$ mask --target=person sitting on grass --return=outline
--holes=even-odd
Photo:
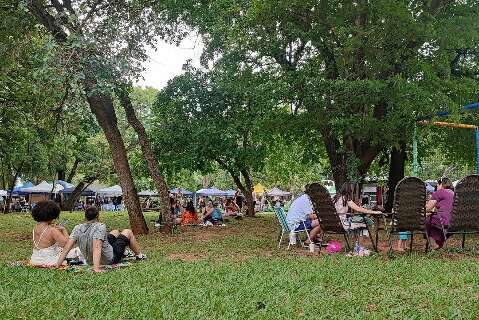
[[[211,215],[213,223],[214,224],[219,224],[224,222],[223,218],[223,214],[222,210],[221,210],[218,202],[215,202],[214,205],[214,209]]]
[[[353,195],[352,188],[350,183],[343,183],[339,192],[334,196],[333,201],[336,211],[342,223],[343,227],[347,231],[352,231],[354,230],[358,237],[359,244],[364,247],[364,239],[369,237],[366,224],[364,219],[360,217],[356,222],[354,219],[354,212],[357,212],[365,214],[379,214],[382,212],[367,209],[357,205],[353,200]],[[351,213],[353,217],[349,218],[347,217],[347,213]]]
[[[449,178],[443,177],[437,181],[437,191],[433,193],[426,205],[426,209],[428,218],[426,220],[426,229],[429,237],[433,239],[436,245],[435,250],[442,248],[446,240],[443,230],[447,231],[451,220],[454,200],[454,194],[452,182]],[[437,210],[434,214],[433,210]]]
[[[310,198],[306,192],[293,201],[290,206],[288,212],[286,216],[286,221],[290,229],[294,231],[301,231],[305,229],[309,230],[310,239],[314,242],[321,229],[320,228],[319,221],[317,215],[314,211],[312,203]],[[295,243],[296,238],[291,239],[297,235],[292,232],[290,235],[290,243]],[[305,240],[305,245],[309,245],[310,243],[309,239]]]
[[[236,216],[240,215],[240,210],[236,203],[231,199],[227,199],[226,201],[225,208],[225,216]]]
[[[119,263],[124,257],[125,248],[128,247],[135,253],[137,260],[144,260],[148,257],[141,252],[139,244],[131,229],[124,229],[123,231],[113,230],[109,233],[107,233],[105,224],[99,222],[99,210],[95,207],[90,207],[85,212],[85,216],[86,222],[75,226],[65,247],[65,251],[61,255],[58,260],[56,265],[60,266],[63,262],[66,256],[66,252],[72,248],[76,243],[80,249],[88,264],[93,264],[93,271],[97,272],[101,272],[100,264],[109,265]]]
[[[206,207],[203,208],[202,212],[203,218],[203,222],[205,223],[209,222],[208,221],[212,223],[212,214],[214,210],[213,200],[208,200]]]
[[[209,200],[203,217],[203,221],[206,225],[207,224],[209,223],[214,225],[223,223],[224,222],[223,217],[223,215],[218,203],[217,202],[213,203],[213,201]]]
[[[67,230],[62,226],[58,225],[54,225],[54,220],[58,218],[60,213],[60,209],[56,203],[52,201],[39,201],[32,211],[32,217],[37,223],[33,230],[33,250],[31,258],[31,264],[35,266],[51,267],[55,266],[62,252],[62,248],[66,246],[69,236]],[[70,248],[65,248],[65,257]]]
[[[176,223],[179,224],[185,225],[192,224],[198,224],[198,217],[194,206],[192,201],[189,201],[183,214],[180,218],[176,218]]]

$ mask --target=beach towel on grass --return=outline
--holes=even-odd
[[[89,272],[93,272],[93,265],[65,265],[58,268],[49,267],[35,266],[30,263],[30,260],[20,260],[22,261],[17,261],[11,264],[12,267],[21,267],[38,268],[58,270],[76,273]],[[118,264],[108,265],[102,265],[101,268],[104,271],[110,271],[118,269],[127,267],[133,264],[130,260],[121,260]]]

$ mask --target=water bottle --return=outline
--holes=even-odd
[[[294,231],[291,231],[289,235],[289,244],[292,245],[296,245],[296,235]]]

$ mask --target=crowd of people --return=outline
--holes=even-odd
[[[100,208],[105,211],[121,211],[123,208],[123,201],[122,196],[108,197],[101,196],[97,195],[98,196],[90,196],[82,198],[77,199],[73,205],[72,210],[75,211],[83,211],[91,207],[95,207]]]
[[[101,222],[100,214],[96,206],[91,205],[84,210],[85,221],[73,228],[70,235],[65,227],[65,222],[58,224],[54,223],[60,216],[60,209],[54,201],[39,201],[32,211],[32,217],[37,222],[32,232],[33,249],[30,264],[45,267],[62,266],[68,261],[82,261],[92,265],[94,271],[101,271],[100,266],[118,263],[128,254],[139,260],[143,260],[147,257],[141,251],[139,243],[130,229],[107,231],[106,225]],[[192,200],[188,200],[184,206],[180,199],[171,198],[171,212],[177,224],[188,225],[194,224],[213,225],[223,224],[226,216],[241,217],[241,209],[245,203],[238,204],[237,199],[219,199],[215,200],[199,197],[197,209]],[[436,190],[428,195],[426,206],[427,217],[426,222],[427,233],[435,245],[434,249],[441,249],[445,242],[446,231],[450,224],[453,204],[454,194],[451,180],[447,178],[442,178],[437,181]],[[309,230],[309,238],[304,244],[310,247],[321,241],[321,212],[315,212],[308,190],[311,186],[306,186],[306,192],[295,199],[289,208],[286,220],[290,230],[297,232],[305,229]],[[354,231],[361,246],[367,246],[365,239],[369,237],[365,220],[354,220],[355,212],[368,215],[380,214],[381,211],[368,209],[358,205],[353,200],[353,194],[350,184],[345,183],[336,195],[332,198],[335,209],[345,230]],[[403,252],[409,234],[401,233],[396,249]],[[289,237],[296,237],[293,231]]]
[[[21,197],[17,197],[13,198],[9,205],[9,211],[16,212],[29,212],[32,207],[30,203],[28,201],[24,196],[19,196]],[[5,206],[7,205],[7,196],[0,196],[0,210],[3,211]]]
[[[446,240],[445,236],[450,223],[453,205],[454,194],[452,182],[449,178],[445,177],[437,180],[436,190],[430,194],[428,191],[428,199],[426,203],[426,231],[436,250],[442,248]],[[381,214],[381,210],[373,210],[360,206],[353,201],[353,192],[349,183],[344,183],[337,194],[332,199],[336,211],[343,226],[346,231],[353,231],[354,239],[361,249],[365,247],[370,242],[366,241],[369,237],[368,230],[366,223],[374,223],[371,219],[360,217],[355,217],[354,213],[359,213],[369,215]],[[292,231],[290,235],[290,243],[296,243],[296,232],[306,229],[309,231],[309,239],[304,242],[307,247],[321,242],[320,236],[321,230],[320,217],[322,212],[316,212],[313,207],[308,191],[309,186],[306,186],[306,192],[294,200],[289,208],[286,218],[289,227]],[[409,232],[401,232],[399,240],[395,248],[399,251],[404,251],[406,243],[409,238]]]
[[[56,222],[60,214],[60,209],[57,203],[51,200],[38,202],[32,210],[32,217],[37,222],[32,232],[33,249],[30,261],[32,265],[44,267],[59,267],[68,263],[86,263],[92,265],[95,272],[101,271],[101,265],[108,265],[120,262],[129,253],[138,260],[143,260],[147,258],[141,251],[139,243],[130,229],[107,231],[106,225],[101,220],[97,204],[101,207],[103,203],[97,203],[92,199],[88,200],[83,207],[85,219],[84,223],[75,226],[70,235],[65,227],[67,221],[57,224]],[[170,198],[171,213],[176,223],[184,225],[200,224],[207,225],[223,225],[227,216],[241,217],[241,209],[243,202],[238,206],[237,202],[242,195],[234,199],[220,199],[214,200],[201,197],[198,200],[198,210],[190,199],[185,203],[184,199]]]
[[[171,214],[177,224],[186,225],[192,225],[199,224],[208,226],[209,225],[224,225],[226,217],[232,217],[237,219],[241,219],[243,214],[243,208],[245,208],[244,199],[243,195],[239,191],[234,199],[222,197],[216,199],[212,199],[200,196],[197,201],[197,206],[195,206],[192,199],[187,199],[183,198],[177,199],[170,197],[170,202]]]

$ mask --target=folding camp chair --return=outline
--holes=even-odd
[[[318,213],[318,217],[320,224],[322,234],[330,233],[333,234],[342,234],[344,237],[347,251],[351,251],[350,236],[350,232],[344,228],[342,223],[337,213],[332,201],[331,196],[327,189],[319,183],[311,183],[306,191],[312,202],[314,211]]]
[[[282,207],[274,207],[275,214],[279,222],[281,228],[280,233],[278,236],[279,241],[278,242],[278,248],[280,248],[283,237],[285,233],[288,235],[290,234],[292,230],[289,227],[286,221],[286,217],[284,211]],[[296,221],[303,225],[304,229],[302,230],[297,231],[293,231],[295,236],[302,232],[305,232],[310,242],[311,242],[311,240],[309,234],[309,230],[307,230],[305,223],[305,221]],[[288,238],[288,250],[291,244],[289,240]],[[302,245],[302,241],[300,237],[298,237],[299,240]]]
[[[446,231],[443,227],[444,236],[446,240],[448,234],[462,234],[462,241],[461,248],[464,250],[466,234],[479,233],[479,175],[469,175],[458,182],[455,188],[454,202],[450,224],[446,235]]]
[[[429,239],[425,225],[426,213],[425,207],[426,199],[426,190],[425,183],[417,177],[405,177],[396,186],[394,198],[393,211],[391,215],[392,219],[391,227],[389,231],[388,242],[389,246],[388,253],[392,253],[392,235],[401,232],[407,232],[411,237],[410,249],[412,252],[413,241],[415,232],[416,233],[426,234],[426,246],[425,250],[427,253],[429,246]]]

